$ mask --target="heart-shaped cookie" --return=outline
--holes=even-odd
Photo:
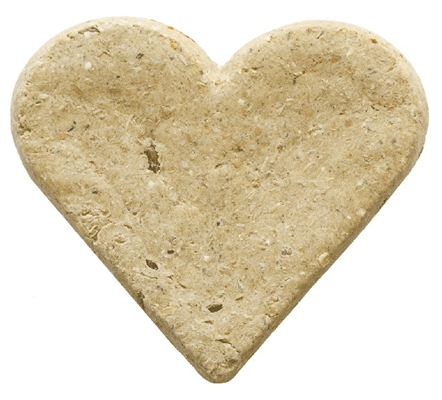
[[[424,92],[412,67],[397,50],[373,33],[342,23],[318,21],[288,25],[247,43],[225,66],[217,67],[191,39],[172,28],[153,21],[130,18],[111,18],[88,22],[69,29],[48,42],[28,63],[17,83],[12,104],[12,129],[18,150],[30,176],[156,324],[206,380],[221,382],[231,379],[311,287],[361,231],[411,169],[421,151],[429,117]]]

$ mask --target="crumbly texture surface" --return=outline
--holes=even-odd
[[[312,21],[286,26],[264,35],[245,45],[225,66],[217,66],[188,36],[158,22],[133,18],[111,18],[87,22],[67,30],[48,42],[30,61],[17,82],[12,104],[12,130],[17,147],[30,176],[161,330],[204,378],[217,383],[231,379],[290,311],[366,225],[414,165],[422,149],[429,118],[425,96],[418,77],[401,53],[375,34],[354,26],[329,21]]]

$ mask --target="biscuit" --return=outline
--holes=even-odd
[[[33,180],[166,336],[204,378],[215,383],[230,380],[374,216],[414,165],[423,147],[428,121],[428,111],[424,91],[414,70],[402,54],[377,35],[355,26],[331,21],[311,21],[289,25],[263,35],[244,46],[223,66],[216,65],[193,40],[173,28],[154,21],[134,18],[107,18],[82,23],[54,37],[29,61],[16,84],[12,104],[12,133],[22,161]]]

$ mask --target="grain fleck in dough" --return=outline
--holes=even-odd
[[[31,59],[17,82],[12,105],[12,129],[17,148],[31,177],[143,309],[204,378],[217,383],[230,380],[310,288],[360,232],[411,169],[422,150],[428,119],[428,112],[424,92],[412,67],[396,49],[374,34],[357,27],[336,22],[316,21],[288,25],[259,37],[239,50],[225,66],[217,66],[190,38],[172,28],[150,20],[130,18],[111,18],[87,22],[65,31],[50,41]]]

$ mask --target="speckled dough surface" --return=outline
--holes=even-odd
[[[225,66],[217,66],[188,36],[155,21],[130,18],[110,18],[88,22],[67,30],[48,42],[28,63],[17,83],[12,104],[12,132],[24,165],[35,182],[161,330],[205,378],[217,383],[231,379],[289,312],[365,226],[410,170],[422,150],[428,118],[425,96],[417,75],[401,54],[381,38],[358,27],[335,22],[313,21],[286,26],[257,38],[239,50]]]

